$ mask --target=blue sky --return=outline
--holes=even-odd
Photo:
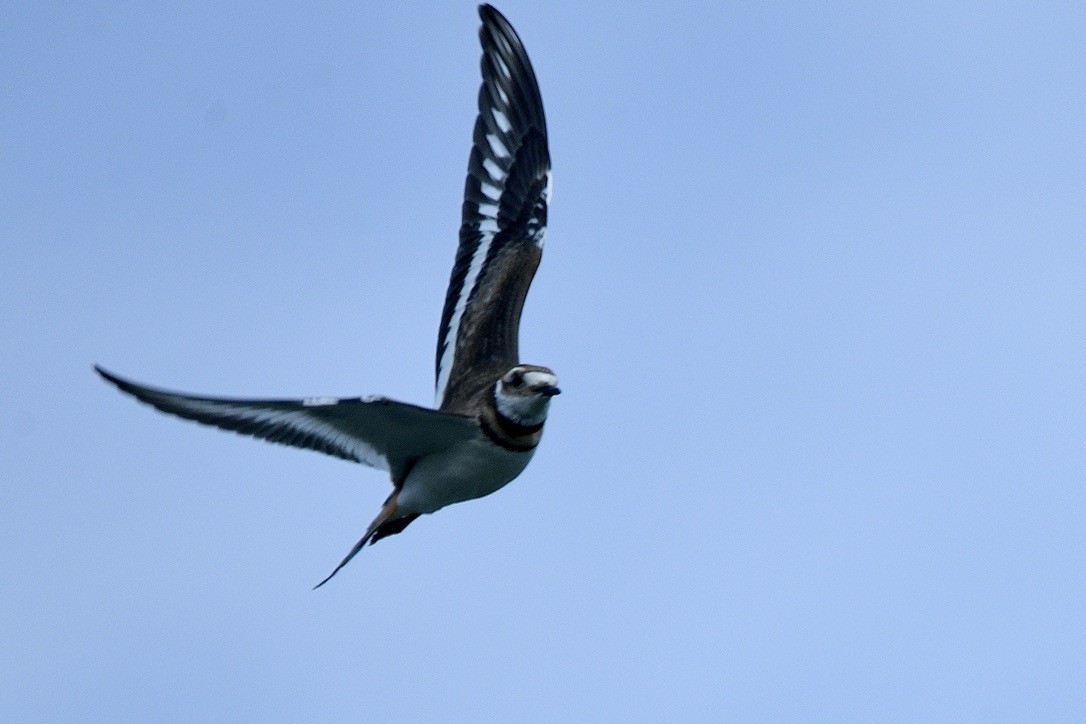
[[[562,382],[539,453],[522,477],[492,497],[450,508],[367,550],[326,587],[311,592],[363,531],[389,490],[382,473],[317,454],[260,443],[156,414],[97,380],[92,362],[144,382],[204,394],[271,397],[378,393],[429,404],[436,329],[453,255],[479,74],[474,4],[85,4],[22,2],[0,10],[0,223],[4,417],[0,423],[0,562],[7,581],[0,593],[0,712],[6,720],[782,720],[1072,720],[1086,715],[1086,451],[1086,47],[1081,3],[501,4],[534,59],[548,115],[556,182],[546,251],[522,320],[522,358],[555,368]]]

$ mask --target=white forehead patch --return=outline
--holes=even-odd
[[[544,385],[546,384],[557,385],[557,377],[550,373],[534,370],[525,372],[523,376],[526,383],[530,386]]]

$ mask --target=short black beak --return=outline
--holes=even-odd
[[[545,397],[552,397],[557,395],[561,393],[561,391],[557,386],[553,385],[544,385],[538,389],[538,394]]]

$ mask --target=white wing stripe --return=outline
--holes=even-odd
[[[495,156],[500,159],[510,157],[510,152],[498,136],[494,134],[487,134],[487,140],[490,147]]]
[[[384,470],[389,470],[388,461],[372,447],[359,438],[346,434],[328,422],[310,417],[304,410],[284,411],[262,409],[258,407],[222,402],[207,402],[170,395],[169,400],[171,405],[210,417],[221,416],[229,417],[239,421],[267,425],[280,425],[296,431],[318,437],[337,449],[346,451],[361,463]]]
[[[460,322],[468,300],[474,290],[497,229],[497,205],[480,205],[479,213],[487,218],[480,225],[481,237],[472,257],[471,262],[463,283],[457,303],[449,323],[449,329],[452,333],[448,338],[442,355],[437,390],[437,403],[439,407],[443,403],[453,363],[459,331]],[[489,229],[490,224],[494,225],[494,230]]]
[[[512,125],[505,113],[496,108],[492,108],[492,115],[502,133],[508,134],[512,127]],[[503,97],[503,102],[507,102],[507,98],[504,97],[504,93],[499,87],[499,91]]]
[[[500,183],[504,180],[507,174],[492,158],[487,158],[483,160],[482,165],[493,180]]]

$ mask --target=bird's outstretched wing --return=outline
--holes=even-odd
[[[436,388],[438,405],[443,409],[455,406],[455,388],[471,371],[496,363],[511,367],[518,362],[518,328],[524,300],[540,259],[546,226],[551,177],[544,109],[534,72],[521,41],[507,20],[490,5],[482,5],[479,10],[483,23],[480,30],[482,82],[465,190],[460,240],[443,311],[436,354]]]
[[[471,418],[416,406],[384,398],[357,398],[345,399],[322,397],[297,400],[263,400],[199,397],[138,385],[96,366],[97,373],[121,390],[160,410],[183,418],[277,443],[314,450],[389,471],[393,480],[401,480],[416,459],[476,436],[478,428]]]

